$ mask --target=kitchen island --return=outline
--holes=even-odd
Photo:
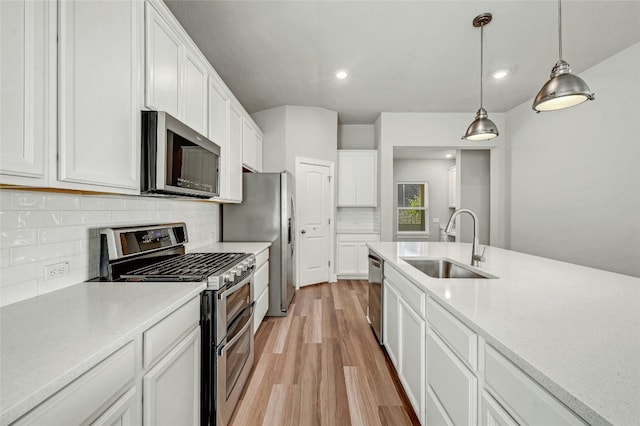
[[[471,254],[471,243],[399,243],[368,243],[369,248],[381,256],[388,265],[474,332],[489,345],[498,351],[536,382],[589,424],[638,425],[640,419],[640,279],[492,247],[486,247],[485,260],[476,270],[499,277],[495,279],[443,279],[431,278],[406,262],[402,258],[447,258],[469,266]],[[481,384],[482,354],[478,376]]]

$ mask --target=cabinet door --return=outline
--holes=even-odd
[[[357,243],[357,274],[363,274],[368,276],[368,248],[365,242]]]
[[[129,189],[139,191],[140,147],[140,71],[142,15],[142,3],[135,0],[121,1],[99,0],[93,1],[59,1],[59,102],[58,177],[60,181]],[[96,30],[96,22],[100,22],[100,29]]]
[[[377,204],[377,175],[376,171],[377,167],[377,156],[375,151],[362,151],[357,154],[356,161],[356,205],[361,206],[375,207]]]
[[[243,164],[247,167],[251,169],[255,169],[255,154],[254,135],[254,131],[253,127],[249,121],[245,118],[243,118],[242,137],[242,150]]]
[[[56,32],[55,19],[56,15],[55,4],[45,1],[1,1],[0,6],[0,86],[2,94],[0,98],[0,174],[0,183],[44,186],[47,182],[45,158],[49,137],[55,137],[54,133],[48,131],[49,120],[55,120],[55,111],[49,103],[55,95],[55,81],[51,81],[52,76],[49,70],[54,71],[55,63],[55,48],[49,48],[49,40],[55,40]]]
[[[453,423],[457,425],[477,425],[477,379],[462,362],[429,327],[427,334],[427,375],[428,383],[437,398],[449,415]]]
[[[255,153],[254,160],[255,170],[258,172],[262,172],[263,168],[263,162],[262,158],[263,148],[263,140],[261,135],[256,132],[254,135],[254,149]]]
[[[177,118],[179,117],[180,63],[181,43],[177,34],[157,11],[146,1],[146,104],[150,109],[164,111]]]
[[[356,205],[356,190],[357,157],[352,153],[339,151],[338,156],[338,206],[352,206]]]
[[[337,274],[358,274],[358,243],[352,242],[340,242],[337,244],[338,264],[338,269]]]
[[[399,299],[399,295],[393,288],[389,281],[384,280],[383,287],[383,327],[384,345],[391,360],[398,372],[400,371],[398,362],[399,358]]]
[[[211,140],[220,146],[221,150],[220,159],[220,171],[219,175],[220,179],[220,199],[227,199],[229,196],[229,168],[230,164],[229,141],[228,135],[229,127],[229,102],[227,94],[215,82],[214,77],[210,76],[209,91],[209,118],[208,135]]]
[[[456,186],[456,176],[457,170],[455,166],[448,168],[448,208],[456,208],[456,193],[457,195]]]
[[[178,425],[200,425],[200,329],[196,328],[150,370],[143,378],[143,388],[144,410],[143,421],[144,425],[165,425],[169,426]]]
[[[185,48],[183,75],[183,83],[182,88],[179,92],[179,104],[181,105],[182,113],[179,117],[189,126],[201,134],[206,135],[207,131],[207,71],[205,66],[192,52]]]
[[[416,413],[422,422],[424,418],[424,403],[426,378],[425,377],[425,342],[426,338],[425,329],[425,321],[400,297],[399,304],[400,328],[400,337],[399,341],[400,351],[400,377],[407,395]]]
[[[481,397],[481,426],[517,426],[517,424],[501,406],[484,390]]]
[[[242,140],[243,122],[241,114],[233,103],[230,107],[229,150],[229,168],[228,172],[229,182],[229,200],[234,201],[242,201],[242,150],[243,152]]]
[[[130,389],[104,412],[96,421],[92,423],[92,426],[132,426],[137,424],[137,414],[138,400],[135,386]]]

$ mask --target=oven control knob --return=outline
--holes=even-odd
[[[249,266],[248,261],[243,261],[240,265],[242,269],[242,271],[247,271]]]
[[[235,274],[231,273],[232,272],[228,272],[223,275],[223,282],[232,282],[235,278]]]

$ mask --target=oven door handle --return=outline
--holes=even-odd
[[[224,345],[218,350],[218,354],[220,357],[224,356],[226,351],[228,347],[233,346],[246,332],[249,327],[253,324],[253,320],[254,308],[255,302],[252,302],[249,308],[251,312],[250,316],[246,323],[238,333],[228,342]]]
[[[239,290],[248,282],[253,278],[253,271],[251,274],[244,279],[237,283],[220,294],[219,293],[218,299],[222,300],[223,299],[234,293]]]

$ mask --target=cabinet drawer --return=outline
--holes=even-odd
[[[257,300],[258,296],[263,293],[263,292],[267,287],[269,283],[269,264],[265,262],[260,268],[255,271],[254,276],[254,300]]]
[[[401,294],[408,304],[414,308],[424,319],[425,316],[425,300],[426,296],[424,292],[419,289],[406,278],[393,268],[385,264],[384,272],[384,276],[397,291]]]
[[[430,328],[427,333],[427,377],[428,383],[440,403],[448,414],[453,424],[460,425],[475,425],[477,420],[477,392],[476,387],[477,379],[473,374]]]
[[[143,339],[144,344],[143,348],[144,368],[148,368],[152,365],[168,350],[173,346],[190,330],[199,325],[200,311],[199,297],[195,297],[184,305],[159,322],[148,330],[144,332]]]
[[[130,342],[56,394],[16,422],[15,425],[57,425],[84,424],[98,412],[104,410],[106,404],[112,402],[135,378],[135,347],[134,342]]]
[[[429,297],[427,303],[427,319],[430,325],[457,354],[471,367],[473,371],[477,371],[477,334],[470,329],[439,304]]]
[[[255,265],[256,269],[260,268],[263,264],[267,262],[269,258],[269,247],[258,254],[256,255],[255,260]]]
[[[519,423],[522,421],[527,424],[572,425],[585,425],[582,421],[567,408],[511,362],[489,345],[485,345],[485,384],[500,403]]]

